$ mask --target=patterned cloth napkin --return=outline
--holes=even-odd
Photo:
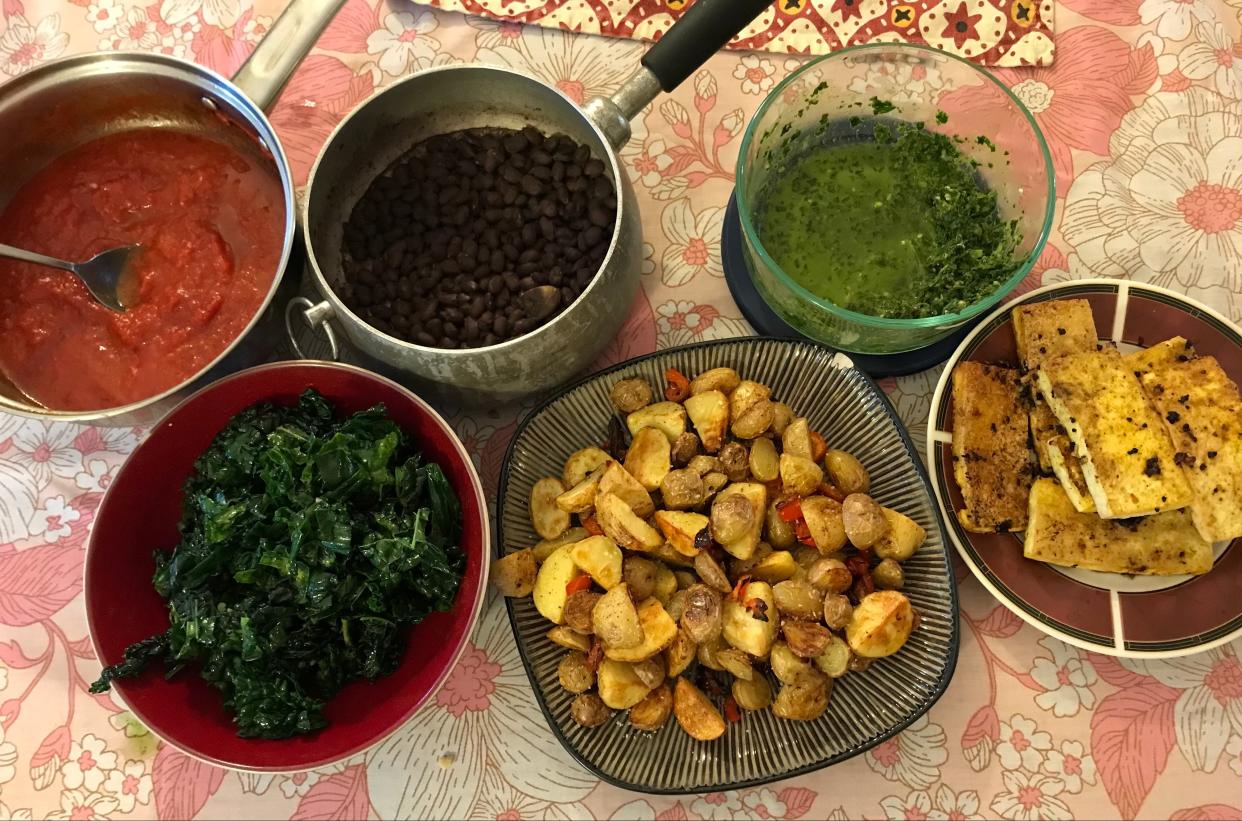
[[[867,42],[900,42],[925,43],[985,65],[1006,66],[1049,66],[1053,59],[1053,0],[833,0],[777,0],[729,45],[733,48],[816,55]],[[438,7],[508,21],[582,32],[648,40],[657,39],[694,0],[425,0]]]

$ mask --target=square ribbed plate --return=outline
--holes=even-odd
[[[706,743],[694,741],[672,720],[657,733],[632,730],[623,712],[597,729],[580,728],[569,715],[573,696],[559,686],[556,667],[565,651],[545,638],[550,624],[538,614],[529,598],[507,600],[512,628],[537,700],[561,743],[585,766],[606,781],[626,789],[656,793],[700,792],[755,785],[821,768],[861,753],[899,731],[926,712],[945,690],[956,661],[959,633],[955,586],[945,548],[946,540],[925,470],[895,412],[876,385],[843,355],[806,341],[742,337],[677,348],[634,359],[580,381],[533,410],[519,427],[505,460],[499,493],[497,554],[533,546],[538,540],[528,517],[528,493],[537,479],[560,475],[564,461],[574,450],[603,443],[613,410],[607,395],[617,379],[641,375],[657,390],[663,387],[665,368],[674,367],[691,376],[714,367],[732,366],[743,377],[768,385],[776,398],[807,418],[833,448],[845,449],[859,458],[871,474],[875,499],[914,518],[929,533],[925,545],[905,564],[905,591],[922,620],[901,652],[836,681],[826,714],[812,723],[777,719],[770,711],[747,713],[718,740]]]

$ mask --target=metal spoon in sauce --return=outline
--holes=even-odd
[[[81,263],[73,263],[0,243],[0,257],[47,266],[71,272],[77,276],[99,303],[114,311],[123,312],[127,306],[117,291],[131,257],[139,248],[139,244],[122,246],[104,251]]]

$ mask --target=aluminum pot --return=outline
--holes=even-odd
[[[699,0],[646,53],[637,72],[610,98],[592,98],[582,109],[557,89],[525,74],[505,68],[481,65],[448,66],[421,71],[372,96],[339,124],[322,149],[310,175],[302,217],[308,248],[308,268],[321,300],[317,304],[300,297],[288,304],[287,319],[300,313],[305,322],[326,335],[333,357],[338,356],[337,327],[363,355],[444,398],[476,404],[508,401],[560,385],[594,361],[620,329],[639,286],[641,258],[641,224],[634,193],[617,153],[630,137],[630,121],[662,91],[671,91],[770,4],[772,0]],[[593,156],[603,161],[617,193],[617,214],[610,247],[597,274],[575,301],[546,324],[522,336],[494,345],[458,351],[417,345],[376,330],[346,306],[334,289],[343,279],[341,261],[343,228],[352,210],[374,179],[414,144],[434,134],[481,126],[519,128],[528,124],[546,133],[562,132],[590,148]],[[292,321],[288,333],[297,347]]]
[[[252,150],[256,141],[282,181],[285,210],[283,253],[265,300],[240,335],[202,370],[164,393],[124,406],[92,411],[55,411],[30,400],[0,375],[0,411],[45,419],[127,425],[150,423],[191,391],[220,376],[267,359],[281,341],[281,311],[291,289],[296,290],[296,277],[283,277],[297,242],[293,178],[281,142],[264,113],[275,101],[286,82],[344,0],[294,0],[231,81],[204,67],[162,54],[107,52],[68,57],[34,69],[0,87],[0,167],[7,171],[0,180],[0,210],[31,177],[59,155],[106,134],[149,126],[167,127],[198,134]]]

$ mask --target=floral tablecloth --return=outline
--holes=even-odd
[[[899,737],[830,770],[757,789],[667,799],[626,793],[600,783],[559,749],[534,703],[500,605],[493,599],[460,663],[433,702],[383,745],[334,769],[304,774],[255,776],[213,769],[163,746],[110,700],[85,690],[99,669],[86,636],[81,594],[84,539],[110,476],[144,431],[57,425],[0,416],[0,819],[197,817],[780,818],[1242,818],[1242,644],[1166,663],[1120,661],[1079,651],[1040,635],[990,599],[972,578],[962,576],[963,642],[954,683],[933,710]],[[1002,77],[1036,114],[1052,145],[1059,183],[1057,230],[1027,286],[1085,276],[1129,276],[1183,290],[1242,321],[1242,0],[1061,0],[1057,10],[1058,54],[1051,68],[1001,70]],[[722,280],[719,237],[740,131],[764,93],[798,62],[788,56],[724,53],[640,118],[624,156],[639,195],[647,239],[643,291],[607,361],[694,340],[749,333]],[[637,60],[642,44],[477,19],[389,0],[351,0],[294,79],[273,114],[301,181],[332,124],[374,90],[422,67],[466,60],[509,64],[544,78],[578,99],[615,88]],[[227,74],[234,70],[280,9],[276,0],[47,0],[0,0],[0,73],[9,77],[57,56],[100,49],[144,49],[191,57]],[[493,491],[501,457],[521,408],[452,418]],[[885,388],[920,444],[935,371],[885,383]],[[908,78],[912,89],[941,82],[929,72]]]

